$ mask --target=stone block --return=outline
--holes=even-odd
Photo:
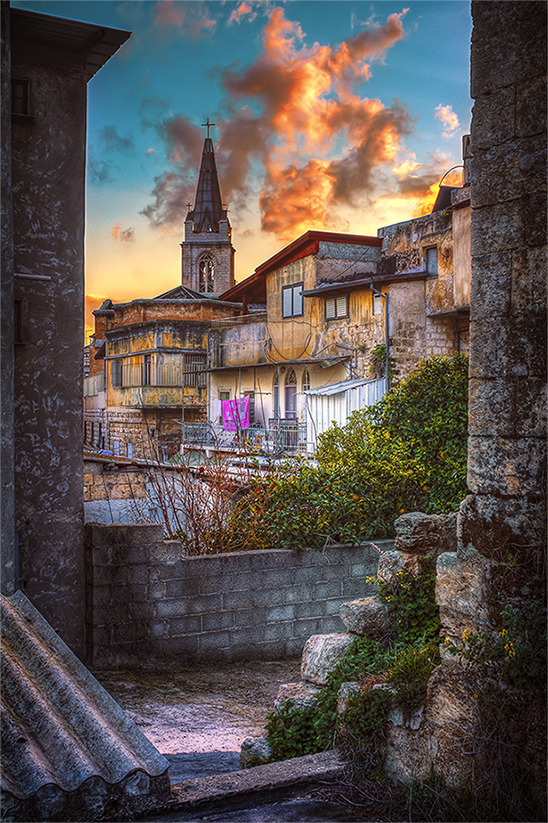
[[[380,581],[390,585],[396,582],[396,577],[399,571],[404,571],[411,574],[416,574],[420,572],[419,559],[419,555],[413,555],[394,550],[383,554],[379,562],[377,576]]]
[[[530,229],[524,221],[525,215],[520,200],[492,205],[479,207],[472,212],[471,252],[473,257],[481,256],[488,248],[492,253],[527,246],[526,238],[530,235]]]
[[[456,531],[456,521],[447,522],[447,515],[428,515],[421,512],[410,512],[402,515],[396,519],[394,524],[396,532],[395,550],[401,552],[420,555],[435,554],[444,549],[444,544],[446,537],[446,532],[453,522],[453,527]]]
[[[239,765],[241,769],[245,769],[267,763],[271,755],[271,750],[266,736],[255,738],[248,738],[244,740],[241,746]]]
[[[489,2],[489,14],[483,15],[473,14],[474,21],[471,70],[471,96],[476,99],[484,94],[489,94],[496,90],[518,84],[536,76],[542,77],[545,72],[546,19],[544,3],[523,3]]]
[[[134,584],[148,584],[148,565],[143,564],[141,565],[134,565],[127,568],[128,573],[129,583]]]
[[[545,246],[516,250],[512,251],[512,273],[511,310],[513,315],[529,317],[533,314],[538,315],[545,321],[547,290],[546,274],[547,266],[547,251]]]
[[[318,582],[321,578],[321,569],[318,569],[317,565],[301,567],[294,570],[292,577],[293,584],[312,584]]]
[[[274,711],[279,712],[282,704],[290,700],[294,707],[301,708],[305,708],[309,707],[313,704],[316,697],[323,688],[320,686],[305,682],[281,684],[274,704]]]
[[[313,599],[295,604],[295,618],[297,619],[322,617],[324,614],[324,601],[320,601]]]
[[[215,631],[232,628],[235,626],[234,612],[231,610],[222,610],[224,611],[203,614],[199,617],[203,631]]]
[[[227,631],[222,631],[220,632],[202,633],[199,637],[200,654],[213,651],[214,652],[224,649],[229,649],[231,645],[231,632]]]
[[[542,557],[544,550],[545,514],[545,501],[525,498],[503,499],[497,496],[469,495],[461,504],[459,515],[459,526],[458,555],[464,559],[477,552],[486,557],[506,561],[510,553],[520,561],[529,564],[536,550]]]
[[[250,557],[250,568],[257,571],[274,570],[284,570],[288,565],[288,561],[291,557],[291,560],[301,562],[305,560],[306,552],[301,552],[297,554],[290,553],[286,550],[277,549],[279,550],[262,550],[248,553]]]
[[[516,362],[512,361],[509,355],[511,348],[511,339],[514,332],[511,321],[507,318],[494,318],[478,321],[472,320],[470,326],[470,364],[469,373],[470,377],[491,379],[498,378],[506,378],[512,374],[520,373],[525,376],[528,372],[528,360],[533,354],[531,346],[527,346]]]
[[[284,597],[286,603],[298,603],[309,600],[312,595],[312,586],[303,584],[301,585],[292,585],[285,588]]]
[[[196,594],[195,585],[194,580],[185,577],[167,580],[162,584],[165,586],[165,593],[166,599],[181,598]]]
[[[285,622],[280,622],[265,625],[264,638],[266,642],[286,640],[293,637],[293,621],[289,621]]]
[[[473,110],[475,146],[478,150],[488,148],[499,143],[503,133],[507,140],[514,136],[516,103],[516,91],[514,86],[494,90],[491,94],[478,97],[474,103]]]
[[[234,592],[229,591],[222,593],[222,605],[219,610],[228,610],[240,608],[244,608],[248,606],[252,597],[252,593],[242,591]]]
[[[282,606],[267,607],[266,612],[266,622],[272,622],[293,620],[295,616],[295,604],[287,604]]]
[[[438,557],[435,595],[440,611],[440,617],[442,624],[440,635],[460,641],[464,630],[474,631],[488,628],[490,615],[487,601],[491,570],[490,561],[478,553],[469,552],[467,559],[460,559],[456,553],[444,553]]]
[[[201,578],[189,577],[189,583],[191,583],[195,589],[195,593],[206,594],[210,594],[222,592],[228,588],[230,589],[234,588],[226,580],[225,576],[216,574],[211,574]]]
[[[325,600],[342,596],[342,581],[338,580],[326,582],[321,582],[314,585],[314,598],[320,600]]]
[[[507,379],[499,378],[491,379],[471,377],[469,383],[469,435],[513,437],[515,435],[516,409],[516,401],[515,386]]]
[[[265,624],[263,624],[246,626],[241,628],[238,627],[230,631],[230,646],[235,647],[246,647],[251,644],[259,644],[265,641]],[[253,659],[251,656],[249,659]]]
[[[139,601],[132,601],[129,607],[129,611],[132,619],[140,621],[150,621],[154,616],[155,612],[154,603],[144,600]]]
[[[340,617],[348,632],[361,636],[382,637],[392,630],[389,612],[385,603],[377,595],[342,604],[340,608]]]
[[[512,145],[512,151],[509,153],[507,143],[492,146],[486,149],[474,148],[474,158],[471,175],[471,204],[474,209],[515,200],[526,194],[545,189],[546,183],[545,156],[545,148],[535,136],[515,141]],[[504,174],[500,174],[500,168],[504,168]],[[496,179],[496,185],[492,184]]]
[[[515,496],[534,495],[538,494],[539,478],[543,475],[546,458],[546,444],[543,439],[522,437],[518,439],[511,439],[499,437],[486,437],[470,436],[468,443],[468,465],[467,484],[471,492],[483,495],[496,495]]]
[[[510,249],[493,253],[484,253],[473,258],[472,263],[471,298],[471,317],[474,322],[497,317],[507,317],[510,311],[512,291],[513,271],[513,253]]]
[[[301,667],[301,676],[303,680],[320,685],[326,685],[328,675],[340,659],[345,656],[352,639],[349,634],[335,634],[331,635],[314,635],[306,642],[303,652]]]
[[[261,574],[255,572],[255,588],[284,587],[291,583],[291,572],[289,568],[281,570],[267,571]]]
[[[184,616],[166,621],[165,626],[165,634],[168,636],[175,637],[190,634],[199,634],[202,630],[201,618],[198,616]]]
[[[321,580],[326,582],[331,581],[339,581],[343,578],[344,574],[344,567],[339,563],[331,565],[325,565],[321,570]]]
[[[520,84],[516,89],[515,110],[515,128],[517,137],[526,137],[540,135],[544,138],[546,134],[547,98],[546,93],[546,76],[541,75]]]
[[[319,623],[319,628],[317,632],[323,634],[339,633],[342,629],[340,616],[338,614],[336,615],[322,617]]]
[[[188,614],[196,614],[211,613],[217,611],[221,611],[223,607],[223,596],[220,592],[216,594],[202,595],[193,596],[187,598]]]
[[[251,608],[234,610],[234,623],[237,628],[252,627],[265,624],[266,607],[253,607]]]
[[[285,603],[286,595],[286,588],[274,588],[272,589],[258,589],[253,592],[253,605],[260,606],[269,605],[267,606],[281,605]]]
[[[148,557],[151,563],[165,563],[172,564],[178,562],[182,562],[182,546],[180,541],[163,541],[152,544],[149,546]]]
[[[165,618],[182,616],[187,614],[189,610],[188,605],[188,600],[184,598],[182,599],[176,599],[157,601],[155,605],[156,612],[156,616],[160,618]]]
[[[323,621],[321,617],[317,618],[299,619],[294,621],[293,626],[293,633],[295,637],[308,638],[313,634],[319,634],[322,628]]]
[[[339,615],[341,604],[341,599],[339,598],[326,601],[324,608],[324,615],[327,616]]]

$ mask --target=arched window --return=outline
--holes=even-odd
[[[199,291],[202,293],[210,293],[214,291],[214,263],[213,258],[209,255],[204,255],[199,262]]]
[[[310,388],[310,377],[308,369],[305,369],[303,373],[302,384],[302,391],[304,392],[309,390]]]
[[[297,381],[296,374],[293,368],[289,368],[285,378],[285,418],[296,419],[297,415],[297,407],[296,403],[297,391]]]

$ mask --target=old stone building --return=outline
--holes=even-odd
[[[195,423],[207,417],[207,344],[210,325],[214,320],[234,318],[241,305],[217,300],[217,292],[230,288],[234,282],[234,252],[227,212],[223,209],[212,141],[209,136],[205,139],[194,209],[187,214],[183,252],[182,284],[156,297],[115,304],[108,300],[95,312],[95,330],[89,349],[89,373],[84,386],[84,436],[86,446],[130,457],[165,460],[178,451],[181,441],[181,423]]]

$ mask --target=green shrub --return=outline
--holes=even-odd
[[[440,513],[457,509],[466,492],[467,404],[468,389],[467,359],[463,354],[447,358],[435,357],[422,362],[416,372],[386,395],[374,406],[353,413],[344,427],[334,425],[320,437],[316,455],[318,466],[313,467],[305,461],[288,461],[265,477],[254,476],[249,479],[247,493],[235,503],[224,525],[225,543],[228,549],[285,547],[295,549],[320,548],[330,542],[356,542],[394,536],[394,521],[401,512],[418,510],[428,513]]]

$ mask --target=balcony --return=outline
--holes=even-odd
[[[225,431],[222,426],[205,423],[188,423],[182,424],[182,443],[187,447],[203,450],[209,449],[219,451],[234,452],[238,453],[245,452],[272,456],[293,455],[308,452],[306,424],[293,420],[276,420],[270,422],[268,427],[253,426],[237,431]]]

